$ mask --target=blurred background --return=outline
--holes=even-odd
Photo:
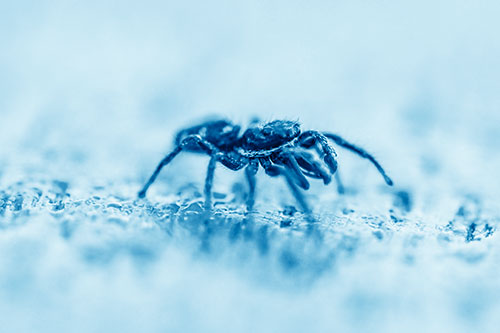
[[[2,117],[0,132],[1,153],[22,156],[65,147],[81,157],[111,160],[117,169],[130,168],[125,173],[137,172],[126,161],[137,162],[165,152],[170,146],[174,131],[208,114],[218,114],[244,124],[254,115],[266,120],[278,118],[299,119],[305,127],[337,132],[373,150],[399,179],[408,175],[402,168],[416,161],[406,160],[415,154],[441,155],[453,150],[451,172],[457,172],[457,181],[474,170],[482,175],[485,164],[474,162],[500,145],[500,100],[496,80],[500,75],[498,25],[499,4],[495,1],[423,1],[416,2],[380,1],[373,3],[362,1],[274,1],[233,2],[167,1],[21,1],[2,1],[0,15],[0,110]]]
[[[175,131],[211,115],[219,115],[245,125],[255,116],[263,120],[282,119],[298,120],[307,128],[338,133],[374,153],[396,182],[396,190],[402,189],[411,193],[419,221],[428,225],[446,225],[465,196],[478,198],[491,214],[500,214],[498,172],[500,165],[500,98],[498,80],[500,76],[500,1],[359,1],[151,1],[19,1],[0,1],[0,186],[4,189],[17,182],[58,179],[69,183],[76,193],[80,186],[120,183],[128,187],[120,193],[130,199],[166,152],[171,150]],[[378,189],[382,181],[372,167],[349,154],[339,151],[342,175],[346,183],[363,190]],[[193,180],[202,184],[206,161],[199,157],[183,157],[176,171],[164,172],[152,193],[169,194],[168,181]],[[353,319],[364,307],[378,307],[379,299],[356,296],[352,299]],[[219,184],[231,173],[217,169]],[[324,304],[320,292],[316,289],[314,304]],[[434,316],[430,327],[446,328]],[[466,273],[463,286],[476,279]],[[486,287],[478,291],[486,296],[492,290]],[[257,308],[260,300],[245,298]],[[246,296],[253,293],[252,287],[245,286]],[[381,300],[397,306],[391,297]],[[417,306],[422,317],[429,313]],[[457,316],[471,309],[465,306]],[[276,302],[286,304],[287,296]],[[215,185],[222,192],[228,188]],[[323,186],[312,190],[321,193]]]

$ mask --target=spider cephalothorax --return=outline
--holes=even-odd
[[[268,175],[274,177],[282,175],[286,180],[295,197],[305,212],[309,214],[310,210],[298,187],[306,190],[310,187],[307,177],[311,178],[322,179],[325,185],[331,182],[331,175],[336,175],[339,194],[343,192],[342,186],[338,177],[336,154],[328,139],[340,146],[350,150],[362,157],[371,161],[381,174],[388,185],[394,184],[377,161],[366,151],[346,141],[337,135],[310,130],[302,133],[299,122],[281,120],[277,120],[262,124],[251,126],[240,136],[241,127],[226,120],[213,120],[179,131],[176,136],[174,150],[163,159],[138,195],[143,198],[163,167],[172,161],[174,157],[182,151],[208,154],[210,158],[205,185],[205,208],[211,208],[211,191],[216,163],[219,162],[230,169],[235,171],[246,167],[245,171],[249,186],[249,194],[247,204],[249,210],[253,210],[255,191],[255,177],[260,164]],[[316,155],[320,156],[323,162],[317,159]]]
[[[269,122],[259,126],[252,127],[246,130],[240,140],[240,148],[247,151],[264,151],[279,147],[291,142],[301,134],[300,125],[296,122],[291,121],[275,120],[276,121]]]

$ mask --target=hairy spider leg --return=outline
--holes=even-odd
[[[309,148],[318,143],[323,155],[323,159],[329,168],[332,175],[336,172],[338,165],[336,158],[337,156],[335,149],[330,145],[326,137],[321,133],[313,130],[309,130],[304,132],[300,135],[299,140],[300,145],[306,148]]]
[[[255,200],[256,177],[256,174],[258,170],[259,166],[258,161],[255,159],[251,159],[248,165],[245,170],[246,177],[249,185],[249,192],[247,200],[247,209],[249,212],[253,211]]]
[[[340,175],[338,167],[334,174],[335,180],[336,185],[337,183],[337,193],[340,194],[344,194],[345,192],[345,188],[340,177]],[[315,147],[317,152],[321,155],[323,153],[323,149],[317,145]],[[325,185],[326,185],[330,182],[331,178],[330,178],[327,184],[325,181]]]
[[[272,164],[271,160],[267,157],[262,157],[258,160],[262,166],[267,174],[272,177],[276,177],[280,175],[284,176],[289,187],[292,193],[299,204],[308,217],[309,221],[313,221],[312,214],[311,216],[311,211],[307,203],[305,198],[295,183],[293,178],[288,170],[283,167],[280,167]]]
[[[179,145],[159,163],[157,167],[149,179],[144,186],[138,193],[138,197],[140,198],[144,198],[148,189],[150,186],[156,179],[162,168],[171,162],[182,150],[182,146]]]
[[[217,155],[218,154],[212,153],[208,166],[204,189],[205,201],[204,206],[206,210],[210,210],[212,206],[211,200],[212,194],[212,190],[214,175],[217,159]]]
[[[278,154],[271,157],[271,160],[275,163],[283,165],[287,169],[289,173],[294,179],[297,185],[302,188],[306,190],[310,188],[310,184],[302,172],[294,156],[292,150],[285,149]]]
[[[345,194],[345,188],[341,179],[338,169],[334,176],[337,186],[337,190],[338,194]]]
[[[322,166],[315,158],[313,155],[304,149],[294,149],[294,155],[299,165],[302,169],[302,173],[307,176],[313,178],[322,179],[325,185],[329,184],[331,181],[331,175]]]
[[[202,139],[199,135],[191,135],[182,140],[182,141],[179,145],[175,147],[173,151],[166,156],[158,165],[154,172],[141,190],[139,191],[138,196],[140,198],[144,198],[149,187],[153,184],[163,167],[170,163],[182,150],[187,149],[189,145],[198,145],[210,155],[216,152],[215,147],[207,141]]]
[[[240,158],[230,155],[226,152],[219,151],[218,149],[208,142],[205,141],[204,143],[199,143],[206,152],[211,156],[208,167],[207,172],[204,191],[205,197],[205,209],[210,211],[212,204],[211,205],[212,197],[212,191],[215,168],[218,161],[231,170],[235,171],[239,170],[248,164],[248,160],[239,155],[236,156]],[[206,145],[204,149],[202,145]]]
[[[325,137],[326,137],[334,141],[338,145],[351,151],[355,153],[361,157],[369,160],[376,167],[379,172],[383,177],[387,185],[392,186],[393,182],[391,178],[387,175],[385,171],[382,167],[376,160],[375,158],[363,149],[353,144],[348,142],[339,136],[335,134],[329,133],[323,133]]]

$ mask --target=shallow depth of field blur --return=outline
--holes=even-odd
[[[499,239],[500,99],[498,80],[500,73],[500,4],[496,1],[271,1],[139,1],[19,1],[0,1],[0,331],[5,332],[98,332],[179,331],[227,332],[437,331],[441,332],[496,331],[500,323],[500,246]],[[318,222],[312,231],[284,182],[259,172],[255,216],[250,224],[245,215],[246,185],[243,172],[232,172],[219,165],[215,176],[214,211],[210,217],[202,210],[202,192],[208,157],[183,153],[162,172],[144,201],[135,195],[161,158],[172,149],[175,130],[217,114],[245,126],[254,118],[299,120],[304,128],[335,132],[373,153],[396,182],[393,188],[387,187],[371,164],[338,147],[340,172],[348,192],[340,197],[333,186],[315,182],[306,194]]]

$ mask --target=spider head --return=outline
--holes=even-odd
[[[281,120],[276,120],[260,126],[249,128],[244,134],[242,138],[242,145],[244,149],[259,150],[263,150],[275,148],[287,143],[299,136],[301,132],[300,126],[297,122]]]

